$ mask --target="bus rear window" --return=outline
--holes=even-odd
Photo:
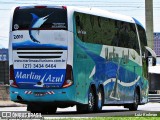
[[[46,8],[47,7],[42,8],[36,7],[32,7],[34,8],[19,8],[15,9],[13,18],[12,31],[19,30],[26,30],[30,29],[43,30],[66,30],[68,29],[67,20],[67,10],[60,7],[58,8],[50,8],[52,7]]]

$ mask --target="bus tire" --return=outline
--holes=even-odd
[[[95,111],[96,103],[96,92],[95,94],[96,91],[91,87],[88,94],[88,112],[94,112]]]
[[[31,103],[27,104],[27,111],[30,111],[32,113],[37,113],[48,114],[52,114],[56,113],[57,107],[55,106],[51,106],[43,104],[43,105],[38,104],[34,103]]]
[[[94,112],[96,105],[95,107],[96,101],[96,93],[95,95],[94,91],[92,87],[89,89],[88,96],[88,104],[86,105],[77,105],[77,112],[82,113],[90,112]]]
[[[134,100],[133,104],[130,105],[129,108],[130,111],[136,111],[138,109],[138,105],[140,100],[140,96],[138,90],[136,89],[134,93]]]
[[[29,103],[28,105],[27,103],[27,111],[30,111],[32,113],[41,113],[42,109],[42,107],[37,104],[33,103]]]
[[[55,106],[47,106],[43,109],[43,113],[48,114],[55,114],[57,110],[57,107]]]
[[[102,107],[104,103],[104,92],[102,87],[99,87],[97,94],[96,101],[95,113],[96,112],[100,112],[102,109]]]
[[[79,113],[86,113],[87,111],[87,105],[83,105],[81,104],[76,106],[78,114]]]

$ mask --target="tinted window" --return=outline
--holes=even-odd
[[[141,45],[142,53],[143,58],[142,56],[142,61],[143,67],[142,65],[143,69],[143,76],[147,78],[148,78],[148,59],[145,57],[147,57],[146,52],[145,46],[147,46],[147,42],[146,35],[145,31],[143,27],[139,25],[137,25],[138,30],[139,34],[140,41]]]
[[[105,44],[110,45],[115,32],[114,28],[113,30],[114,25],[114,21],[112,21],[112,20],[100,17],[86,14],[79,13],[75,13],[76,23],[77,35],[82,41],[92,43],[101,44]]]
[[[147,46],[147,42],[146,33],[143,27],[139,25],[137,25],[138,30],[141,44],[142,49],[142,53],[145,52],[145,46]]]
[[[90,43],[101,44],[115,46],[128,48],[132,48],[138,52],[138,53],[140,52],[139,48],[138,39],[136,31],[135,24],[111,19],[87,14],[79,13],[75,12],[77,35],[82,41]]]
[[[13,31],[16,30],[36,29],[62,29],[67,30],[68,26],[67,25],[67,11],[66,9],[58,8],[30,8],[20,9],[16,8],[14,12],[12,28]],[[38,21],[39,19],[39,23],[38,24],[34,24]]]

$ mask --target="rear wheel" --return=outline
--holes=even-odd
[[[87,105],[77,105],[76,107],[78,108],[76,108],[78,113],[86,113],[87,111]]]
[[[88,100],[88,112],[93,112],[95,108],[96,100],[96,96],[92,88],[91,88],[89,93]]]
[[[96,96],[93,89],[91,88],[89,89],[88,98],[88,104],[86,105],[77,105],[77,112],[83,113],[86,112],[93,112],[95,110]]]
[[[52,114],[56,113],[57,109],[57,107],[55,106],[46,106],[45,108],[44,106],[43,113],[48,114]]]
[[[37,113],[48,114],[52,114],[56,113],[57,107],[56,106],[48,105],[49,104],[45,105],[45,104],[42,105],[34,103],[29,103],[27,106],[27,111],[29,111],[33,113]]]
[[[129,110],[132,111],[136,111],[138,109],[138,105],[140,100],[140,96],[138,90],[136,88],[134,95],[134,103],[129,106]]]
[[[41,108],[43,107],[38,104],[34,103],[30,103],[28,104],[27,105],[27,111],[29,111],[33,113],[41,113],[43,109]]]
[[[95,110],[96,112],[100,112],[102,109],[102,107],[104,103],[104,93],[102,88],[100,87],[98,90],[98,92],[96,100],[96,105]]]

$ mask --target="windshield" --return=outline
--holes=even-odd
[[[66,30],[68,29],[67,20],[67,10],[62,7],[56,8],[46,7],[42,8],[30,7],[17,7],[14,12],[12,28],[12,31],[19,30],[26,30],[30,29],[43,30]]]

